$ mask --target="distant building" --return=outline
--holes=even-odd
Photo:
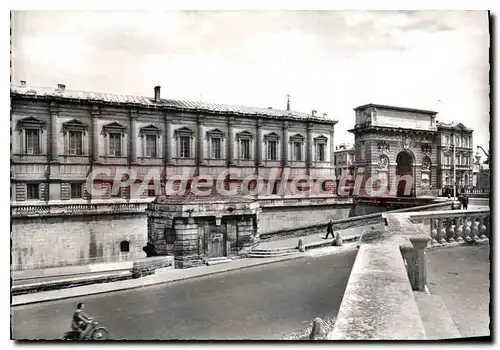
[[[334,156],[335,171],[335,175],[337,178],[351,174],[353,174],[354,170],[355,158],[355,149],[353,144],[349,143],[343,143],[335,147]]]
[[[485,164],[484,162],[481,162],[481,156],[477,150],[473,167],[473,173],[472,190],[475,192],[490,192],[490,177],[489,164]]]
[[[473,187],[473,130],[466,127],[461,123],[447,123],[437,122],[439,136],[438,153],[438,187],[445,191],[452,191],[455,184],[458,193],[463,191],[467,191]],[[454,183],[454,177],[456,177],[456,181]],[[455,169],[456,174],[452,173]]]

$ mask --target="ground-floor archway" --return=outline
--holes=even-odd
[[[397,188],[397,197],[411,197],[415,196],[415,187],[414,164],[414,157],[412,153],[406,150],[399,152],[396,158],[396,180],[398,181]],[[402,179],[402,177],[407,177],[406,179]]]

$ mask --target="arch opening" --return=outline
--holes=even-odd
[[[397,197],[415,197],[414,179],[415,181],[414,172],[414,159],[413,155],[409,152],[405,150],[400,152],[397,156],[396,161],[397,165],[396,168],[396,178],[398,182],[397,187]]]

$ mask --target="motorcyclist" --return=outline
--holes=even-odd
[[[73,314],[72,323],[71,327],[73,331],[79,332],[80,339],[85,339],[92,327],[92,318],[87,315],[83,312],[84,307],[85,307],[84,303],[78,303],[77,308]]]

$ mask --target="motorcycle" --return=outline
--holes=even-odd
[[[90,324],[92,328],[88,334],[82,339],[80,336],[81,333],[78,331],[70,331],[65,333],[62,340],[105,340],[109,339],[109,333],[106,328],[102,326],[98,326],[100,322],[92,320],[91,319]]]

